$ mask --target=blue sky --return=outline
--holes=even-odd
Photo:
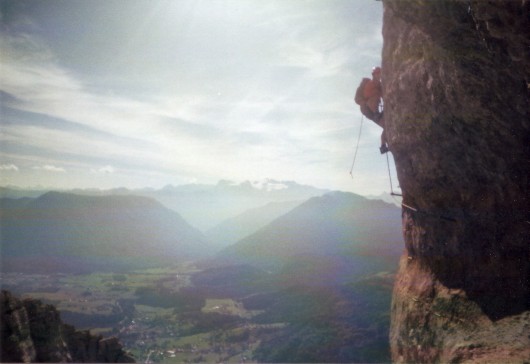
[[[55,188],[161,187],[168,184],[215,183],[220,179],[243,181],[269,178],[364,194],[377,194],[389,190],[386,160],[378,151],[380,128],[369,121],[364,124],[353,180],[349,174],[361,118],[352,96],[361,77],[369,76],[372,66],[380,64],[382,44],[382,3],[374,0],[259,1],[61,0],[1,1],[1,83],[0,184],[24,187],[40,186]]]

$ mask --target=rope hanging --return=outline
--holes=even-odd
[[[353,179],[353,171],[355,164],[358,151],[360,143],[360,138],[362,133],[362,129],[364,120],[364,115],[361,116],[361,121],[358,134],[355,150],[351,167],[349,173],[352,179]],[[386,156],[388,173],[389,177],[391,196],[402,196],[402,194],[396,193],[394,192],[393,188],[393,184],[391,174],[388,152],[387,151]]]
[[[388,155],[389,153],[387,151],[386,155],[387,165],[389,178],[390,186],[390,194],[393,196],[402,196],[402,194],[396,193],[395,192],[394,193],[392,180],[391,173],[389,159]]]
[[[364,116],[362,116],[357,140],[357,144],[356,146],[352,164],[351,166],[350,173],[351,178],[353,179],[353,170],[355,163],[358,150],[360,142],[360,140],[362,129],[363,124]]]

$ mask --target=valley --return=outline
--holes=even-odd
[[[126,273],[95,272],[90,274],[39,274],[7,273],[2,275],[2,289],[10,290],[20,296],[36,298],[56,306],[65,322],[104,336],[117,336],[126,349],[140,362],[180,363],[185,362],[232,362],[287,361],[307,358],[303,345],[298,345],[293,341],[310,339],[322,350],[316,361],[370,361],[364,352],[371,347],[378,347],[378,359],[388,359],[387,334],[392,274],[382,274],[369,277],[350,286],[332,287],[316,287],[298,286],[287,289],[278,286],[273,276],[267,273],[255,274],[253,289],[236,285],[225,294],[215,288],[222,280],[213,281],[193,263],[182,263],[163,268],[139,270]],[[233,277],[249,272],[241,267],[223,268],[225,275]],[[354,307],[363,308],[363,316],[355,317]],[[356,353],[344,353],[345,348],[351,348],[358,345]],[[370,313],[373,317],[370,322],[362,322]],[[344,351],[337,351],[336,345],[342,346]],[[349,331],[353,336],[342,336]],[[246,279],[246,275],[240,278],[240,283]]]
[[[38,299],[56,307],[65,323],[104,337],[115,336],[137,362],[169,363],[200,362],[389,362],[388,337],[391,294],[394,275],[402,248],[400,210],[392,205],[353,194],[335,191],[319,196],[320,191],[293,185],[280,190],[258,191],[248,185],[237,186],[221,184],[205,190],[194,188],[187,195],[180,189],[166,189],[155,194],[165,198],[164,203],[152,197],[123,194],[100,194],[48,192],[36,197],[7,197],[0,199],[2,288],[24,298]],[[209,214],[205,213],[203,222],[191,224],[182,216],[190,216],[190,200],[204,196],[203,205],[216,200],[227,204],[235,197],[244,212],[236,211],[212,228],[206,227]],[[178,211],[169,208],[169,202],[179,201]],[[303,194],[315,194],[302,201]]]

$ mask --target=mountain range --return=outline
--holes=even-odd
[[[279,272],[291,283],[301,280],[305,282],[338,282],[347,281],[351,276],[371,274],[383,270],[394,271],[397,267],[397,262],[402,250],[401,223],[401,212],[396,206],[379,201],[366,199],[353,193],[335,192],[318,197],[313,197],[254,233],[221,251],[214,261],[216,265],[231,264],[247,264],[271,271]]]
[[[260,208],[270,203],[298,201],[302,202],[312,197],[321,195],[331,191],[299,184],[292,181],[278,181],[270,179],[260,181],[249,181],[238,183],[222,180],[215,184],[191,184],[175,186],[169,185],[159,189],[131,189],[121,188],[108,190],[88,189],[76,189],[62,192],[73,193],[79,195],[102,196],[116,195],[125,196],[131,195],[149,197],[158,201],[168,208],[177,212],[191,225],[204,232],[214,228],[228,219],[233,218],[251,209]],[[47,192],[46,190],[23,190],[14,188],[0,187],[0,196],[10,198],[37,197]]]
[[[257,182],[249,182],[237,183],[222,180],[215,185],[208,185],[194,184],[178,186],[167,186],[159,190],[133,190],[128,193],[154,198],[169,208],[176,211],[193,226],[204,232],[213,228],[228,219],[244,213],[248,210],[261,207],[274,202],[300,201],[329,192],[329,191],[299,184],[289,181],[281,181],[269,180]]]
[[[202,233],[191,226],[177,213],[165,207],[154,199],[138,196],[84,196],[66,193],[49,192],[37,198],[9,199],[0,199],[2,270],[17,269],[30,270],[35,269],[68,270],[99,269],[146,265],[158,264],[162,261],[168,261],[200,258],[206,256],[211,247]]]
[[[333,192],[303,200],[281,201],[284,198],[316,193],[315,189],[298,186],[284,187],[275,191],[259,191],[250,185],[244,186],[218,186],[204,190],[197,186],[188,186],[188,203],[199,194],[219,197],[221,188],[232,192],[217,200],[216,205],[222,212],[206,209],[203,215],[226,215],[231,206],[229,196],[240,195],[239,209],[246,205],[276,198],[281,202],[270,202],[227,219],[204,234],[192,226],[178,213],[166,207],[152,197],[130,195],[128,191],[121,194],[80,195],[71,193],[49,192],[35,198],[0,198],[0,245],[2,256],[2,270],[41,270],[45,271],[114,270],[158,265],[183,260],[207,260],[207,265],[220,266],[245,264],[286,276],[290,280],[339,281],[356,274],[371,274],[381,270],[394,270],[401,250],[400,210],[393,205],[346,192]],[[184,187],[175,192],[173,188],[167,188],[168,195],[184,200]],[[194,209],[204,206],[206,200],[199,199]],[[152,193],[164,194],[161,190]]]
[[[248,210],[232,218],[225,220],[211,229],[208,229],[205,233],[209,240],[213,242],[218,247],[223,248],[233,244],[264,227],[279,217],[285,214],[303,202],[304,201],[287,201],[285,202],[271,202],[266,205]]]

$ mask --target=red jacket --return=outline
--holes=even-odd
[[[365,85],[363,92],[366,99],[373,98],[371,97],[381,98],[382,96],[382,86],[380,81],[373,80],[369,80]]]

